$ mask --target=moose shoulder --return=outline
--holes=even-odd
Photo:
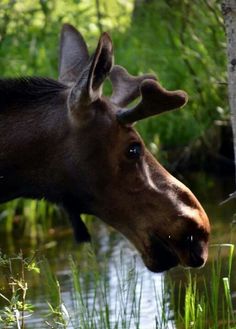
[[[19,197],[43,198],[63,206],[68,213],[77,241],[88,241],[90,236],[80,217],[81,213],[94,214],[126,236],[139,251],[147,267],[154,272],[164,271],[179,264],[186,266],[201,267],[207,259],[210,227],[207,216],[197,199],[188,188],[168,173],[146,149],[142,140],[132,125],[135,121],[183,106],[188,99],[184,91],[168,91],[161,87],[154,75],[132,76],[123,68],[113,64],[113,49],[111,39],[107,33],[102,34],[94,54],[89,56],[86,44],[79,32],[72,25],[65,24],[62,29],[60,48],[59,81],[43,78],[32,78],[0,80],[0,203]],[[107,77],[112,81],[113,91],[110,99],[102,95],[102,84]],[[126,110],[126,106],[141,95],[140,103]]]

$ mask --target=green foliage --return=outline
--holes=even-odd
[[[15,1],[8,0],[0,2],[0,68],[1,76],[10,76],[31,75],[48,76],[57,78],[58,60],[58,46],[60,30],[63,22],[68,22],[78,27],[87,40],[89,45],[95,47],[95,43],[99,33],[99,29],[111,30],[113,28],[124,30],[130,19],[130,12],[132,8],[132,1],[97,1],[98,5],[92,0],[63,0],[59,1],[53,0],[49,1],[39,0],[33,2],[29,0],[21,1]]]
[[[182,110],[161,116],[156,119],[149,119],[141,123],[139,127],[142,134],[149,143],[156,139],[156,135],[160,137],[161,144],[170,147],[187,144],[200,138],[204,141],[203,137],[208,138],[207,130],[213,125],[215,120],[221,120],[228,116],[226,73],[225,37],[223,23],[220,10],[220,5],[213,1],[200,0],[200,1],[177,0],[173,1],[151,1],[137,9],[131,25],[122,35],[115,35],[116,55],[117,62],[121,63],[135,74],[150,71],[156,72],[163,85],[168,89],[185,89],[189,95],[189,104]],[[213,139],[209,140],[209,144],[214,143]]]
[[[39,274],[40,272],[38,266],[35,261],[35,257],[28,258],[24,258],[21,252],[14,257],[9,258],[0,251],[0,267],[2,272],[3,270],[8,280],[7,284],[10,289],[11,293],[9,298],[4,295],[5,294],[0,293],[0,298],[4,300],[6,304],[0,312],[0,326],[1,324],[5,327],[9,328],[9,326],[15,325],[17,329],[25,329],[25,320],[29,314],[33,312],[33,305],[26,302],[26,297],[29,286],[26,277],[26,272],[33,272]]]

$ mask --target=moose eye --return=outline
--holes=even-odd
[[[135,142],[130,145],[129,146],[126,153],[127,157],[130,159],[136,160],[139,159],[142,153],[142,147],[141,143],[137,142]]]

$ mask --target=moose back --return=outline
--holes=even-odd
[[[198,267],[203,266],[207,258],[210,227],[207,215],[192,192],[163,168],[146,148],[141,138],[133,126],[134,122],[151,116],[182,107],[187,101],[187,94],[182,91],[167,91],[156,80],[155,75],[132,76],[121,66],[113,65],[113,48],[111,39],[107,33],[102,34],[94,54],[90,57],[85,41],[77,30],[67,23],[62,27],[60,46],[59,79],[39,78],[0,79],[0,203],[19,197],[43,199],[62,205],[69,215],[77,241],[88,241],[90,236],[85,225],[80,218],[81,213],[94,214],[119,231],[133,243],[140,253],[146,266],[152,271],[161,272],[179,264],[186,266]],[[113,91],[110,98],[102,95],[102,85],[106,78],[111,80]],[[128,109],[126,107],[141,95],[140,101],[136,105]]]

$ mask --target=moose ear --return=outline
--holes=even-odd
[[[102,86],[104,81],[109,74],[112,68],[113,62],[113,52],[112,41],[107,33],[103,33],[100,39],[96,50],[94,54],[90,59],[89,63],[84,69],[76,83],[72,89],[70,94],[69,103],[70,110],[74,111],[78,111],[80,104],[87,105],[93,102],[101,96],[102,92]]]
[[[112,68],[113,62],[113,48],[111,39],[109,35],[105,32],[101,36],[95,53],[92,58],[91,66],[89,71],[88,82],[88,86],[89,94],[92,100],[97,98],[101,95],[102,89],[102,85],[104,81],[109,74]]]
[[[88,62],[89,58],[88,50],[85,42],[82,36],[72,25],[68,24],[64,24],[62,28],[61,34],[60,47],[59,73],[59,81],[69,86],[75,83],[81,73]]]

